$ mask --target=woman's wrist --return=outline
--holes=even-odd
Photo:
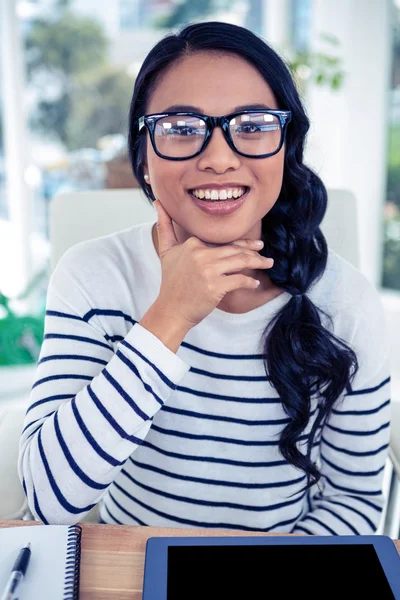
[[[192,327],[188,322],[181,320],[177,314],[171,315],[156,300],[141,319],[139,324],[155,335],[168,348],[173,352],[176,353],[187,333]]]

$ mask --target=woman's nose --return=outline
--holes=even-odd
[[[200,169],[212,168],[216,171],[223,172],[230,168],[237,169],[240,165],[240,155],[235,152],[228,144],[221,127],[216,127],[213,131],[211,137],[207,146],[199,156],[199,160],[198,165]]]

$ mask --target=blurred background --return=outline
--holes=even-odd
[[[42,340],[46,292],[50,272],[49,211],[53,199],[59,194],[80,190],[138,187],[130,168],[126,151],[128,110],[134,82],[144,57],[159,39],[188,22],[218,20],[245,26],[263,37],[284,58],[294,75],[312,125],[306,150],[306,162],[317,171],[328,188],[348,189],[356,196],[359,224],[361,271],[379,290],[386,310],[393,351],[393,376],[395,400],[400,393],[400,365],[395,361],[400,351],[400,0],[107,0],[0,0],[0,402],[26,402]]]

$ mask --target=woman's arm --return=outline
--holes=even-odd
[[[383,308],[378,293],[374,292],[358,307],[359,317],[352,345],[357,355],[360,367],[349,392],[336,404],[322,432],[320,451],[321,455],[322,490],[312,494],[310,510],[294,527],[293,532],[321,535],[335,534],[339,535],[370,534],[375,532],[379,524],[383,506],[382,484],[384,467],[388,452],[390,433],[390,367],[389,350]]]
[[[190,368],[150,330],[153,323],[157,335],[162,337],[162,320],[155,320],[153,313],[144,320],[145,326],[135,323],[115,352],[96,320],[94,306],[87,305],[87,294],[78,289],[66,266],[71,257],[61,262],[49,284],[45,325],[45,333],[20,443],[19,472],[31,510],[35,517],[46,523],[71,524],[78,522],[99,500],[124,464],[148,433],[153,418]],[[175,336],[166,330],[165,342],[178,346]],[[64,295],[62,299],[58,289],[61,280]],[[68,287],[68,299],[64,298]]]

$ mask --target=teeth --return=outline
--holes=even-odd
[[[191,190],[191,193],[196,197],[200,199],[213,200],[225,200],[233,197],[236,199],[243,195],[246,191],[246,188],[242,187],[243,188],[233,188],[217,190],[213,189],[199,190]]]

